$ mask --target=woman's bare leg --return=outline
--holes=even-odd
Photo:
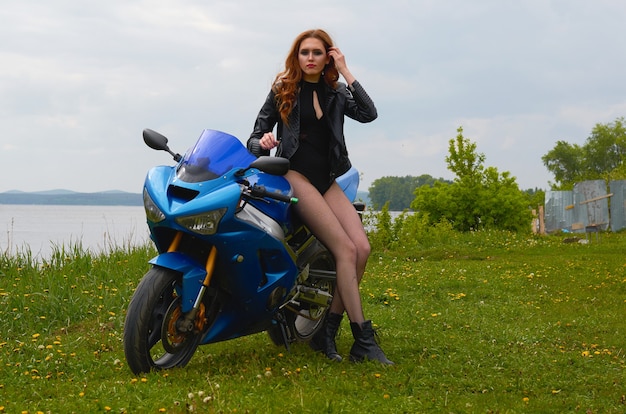
[[[335,182],[324,196],[333,212],[338,219],[346,233],[357,248],[357,255],[356,268],[357,280],[359,285],[363,277],[370,252],[370,244],[358,213],[354,207],[337,184]],[[330,309],[331,313],[342,314],[345,309],[341,296],[337,295],[333,300]]]

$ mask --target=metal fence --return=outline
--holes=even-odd
[[[611,222],[611,230],[616,231],[626,228],[626,180],[618,180],[616,181],[611,181],[610,186],[610,192],[613,194],[610,200]]]
[[[595,180],[577,183],[572,191],[546,191],[545,198],[544,216],[545,230],[548,233],[560,231],[579,233],[604,231],[608,230],[617,231],[626,227],[626,180],[617,180],[609,182],[609,192],[604,180]]]
[[[546,191],[545,196],[544,219],[545,227],[545,231],[549,233],[564,229],[571,230],[571,225],[573,222],[573,209],[568,207],[573,204],[573,195],[572,191]]]

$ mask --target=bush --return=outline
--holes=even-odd
[[[484,167],[484,155],[476,152],[476,145],[463,137],[461,128],[459,128],[456,140],[450,140],[450,156],[446,158],[448,168],[458,176],[451,184],[438,182],[432,187],[425,186],[417,188],[415,193],[416,197],[410,207],[431,225],[445,221],[458,231],[466,231],[486,229],[496,229],[520,232],[530,232],[531,212],[528,195],[520,190],[514,178],[507,172],[499,173],[495,167]]]
[[[450,223],[445,220],[432,224],[427,214],[416,214],[404,211],[392,219],[387,203],[380,212],[368,214],[365,219],[366,227],[370,229],[368,235],[372,249],[384,251],[401,249],[405,250],[429,248],[446,243],[455,238],[457,234]]]

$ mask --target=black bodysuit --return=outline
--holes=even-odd
[[[317,98],[321,108],[324,98],[324,88],[322,83],[311,83],[304,81],[301,87],[299,99],[300,107],[300,132],[298,149],[290,160],[291,169],[303,174],[322,195],[329,189],[332,182],[330,178],[329,145],[330,131],[324,113],[318,120],[313,103],[313,91],[317,92]]]

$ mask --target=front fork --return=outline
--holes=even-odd
[[[206,275],[199,290],[191,310],[182,318],[177,321],[177,329],[182,332],[191,332],[195,328],[200,331],[202,330],[203,326],[196,326],[205,320],[203,313],[204,313],[204,306],[202,305],[202,301],[207,290],[209,288],[214,269],[217,256],[217,249],[213,246],[209,254],[205,267],[206,271]],[[200,311],[202,313],[200,318],[196,319]]]
[[[209,288],[214,271],[217,258],[217,249],[213,245],[210,251],[203,271],[197,266],[196,262],[192,262],[189,258],[177,252],[183,233],[178,231],[169,247],[166,254],[160,255],[151,261],[152,264],[168,268],[182,272],[183,276],[182,297],[182,311],[185,315],[176,321],[176,329],[180,332],[188,333],[194,330],[200,331],[204,328],[205,318],[205,308],[203,304],[203,300],[206,293]],[[204,276],[199,289],[194,288],[202,276]]]

